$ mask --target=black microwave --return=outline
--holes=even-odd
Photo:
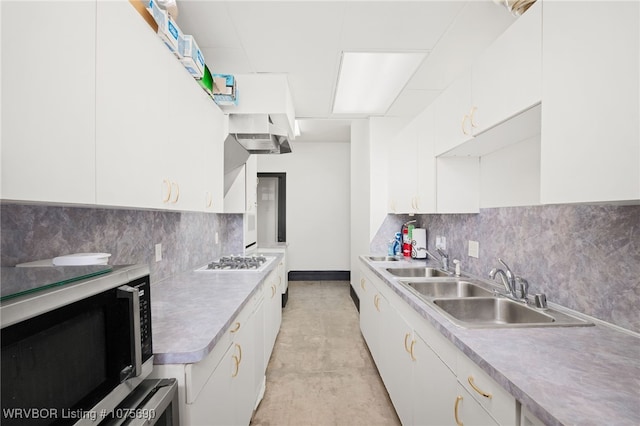
[[[1,412],[0,423],[4,425],[99,424],[151,373],[153,365],[149,269],[145,266],[135,265],[118,268],[112,272],[5,301],[0,304],[1,338]]]

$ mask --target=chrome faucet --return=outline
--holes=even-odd
[[[514,274],[508,265],[500,258],[497,260],[503,265],[506,270],[494,268],[489,272],[490,279],[494,279],[498,274],[501,278],[501,280],[505,288],[507,297],[508,297],[514,300],[527,302],[528,291],[529,285],[527,280]]]
[[[440,256],[439,258],[427,250],[425,249],[426,253],[435,260],[440,261],[442,264],[442,268],[446,271],[448,271],[449,261],[449,257],[442,249],[438,248],[436,249]]]

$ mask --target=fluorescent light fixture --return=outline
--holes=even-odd
[[[427,52],[343,52],[333,107],[333,114],[385,114],[391,105],[425,58]]]

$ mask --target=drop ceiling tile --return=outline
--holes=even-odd
[[[440,91],[424,90],[407,90],[405,89],[398,97],[389,109],[386,115],[391,116],[405,116],[412,117],[417,115],[436,99],[441,92]]]
[[[249,51],[264,50],[268,51],[276,49],[288,50],[290,55],[295,56],[307,49],[324,48],[336,45],[342,25],[342,15],[346,2],[241,2],[228,2],[229,14],[244,47]]]
[[[342,32],[341,43],[344,49],[360,50],[364,49],[389,50],[430,50],[435,46],[440,37],[464,5],[461,1],[372,1],[370,2],[349,2],[345,12],[345,24]]]
[[[215,73],[232,74],[242,74],[251,73],[254,71],[249,63],[248,59],[244,50],[243,49],[229,48],[201,48],[206,63],[211,72]]]
[[[200,48],[211,47],[241,48],[242,45],[234,28],[227,12],[227,7],[224,1],[183,0],[178,1],[179,14],[176,20],[181,30],[186,34],[193,34]]]
[[[296,117],[328,117],[331,110],[332,92],[322,89],[304,86],[297,86],[290,83],[290,88],[294,104],[296,115]]]

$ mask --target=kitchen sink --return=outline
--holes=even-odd
[[[391,274],[398,277],[409,277],[413,278],[426,277],[453,277],[452,273],[437,268],[423,267],[418,268],[387,268],[386,270]]]
[[[455,324],[465,328],[491,328],[514,327],[537,327],[560,326],[588,326],[593,324],[589,322],[552,309],[539,310],[518,302],[509,299],[498,297],[478,297],[476,298],[451,298],[433,299],[433,304],[440,310]]]
[[[396,257],[392,256],[367,256],[368,259],[372,261],[396,261],[400,260]]]
[[[483,288],[467,281],[400,281],[405,285],[409,287],[419,294],[428,298],[449,298],[472,297],[490,297],[495,294],[491,291]]]

